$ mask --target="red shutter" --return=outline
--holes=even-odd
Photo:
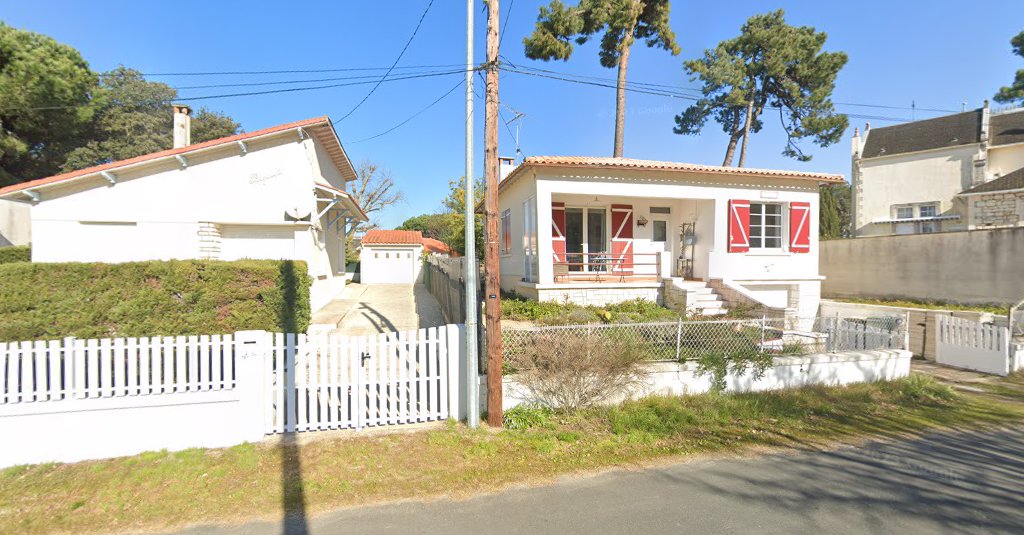
[[[612,254],[614,261],[614,271],[618,273],[632,273],[633,267],[633,210],[632,205],[612,204],[611,209],[612,228],[613,232],[612,241]]]
[[[728,229],[728,252],[732,253],[745,252],[749,251],[750,209],[750,202],[746,200],[729,200]]]
[[[563,202],[552,202],[552,230],[552,239],[553,261],[557,263],[565,262],[566,245],[564,229],[565,229],[565,208]]]
[[[810,225],[811,221],[810,216],[810,204],[806,202],[790,202],[789,224],[790,230],[790,251],[796,253],[806,253],[810,251]]]

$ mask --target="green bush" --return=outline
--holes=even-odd
[[[517,321],[528,321],[546,325],[584,324],[591,323],[637,323],[679,320],[680,315],[651,301],[640,299],[631,300],[603,307],[578,305],[570,302],[536,301],[514,294],[502,295],[501,308],[501,319]]]
[[[82,338],[222,334],[249,329],[304,333],[310,322],[309,290],[311,282],[305,262],[260,260],[228,261],[181,261],[158,261],[115,264],[83,263],[17,263],[0,265],[0,341],[53,339],[71,336]]]
[[[547,425],[553,412],[550,408],[543,406],[534,406],[522,404],[503,412],[503,428],[511,430],[523,430],[531,428],[542,427]]]
[[[0,247],[0,264],[23,262],[29,262],[31,258],[31,246],[11,246],[9,247]]]

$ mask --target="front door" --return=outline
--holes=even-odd
[[[566,208],[565,214],[566,220],[566,253],[569,272],[594,272],[604,270],[608,255],[606,246],[607,238],[606,212],[604,208]]]

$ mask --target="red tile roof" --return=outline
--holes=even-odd
[[[441,241],[436,239],[424,237],[422,240],[424,246],[424,250],[428,253],[448,254],[451,255],[452,251],[448,245]]]
[[[366,232],[361,241],[362,244],[366,244],[419,245],[423,245],[423,237],[421,231],[393,230],[385,230],[375,229]]]
[[[532,166],[543,167],[559,167],[675,171],[730,175],[741,175],[774,178],[787,178],[813,180],[819,182],[843,182],[845,178],[841,175],[796,171],[759,169],[755,168],[715,166],[678,162],[634,159],[629,158],[560,156],[535,156],[526,158],[506,179],[502,181],[502,185],[508,183],[525,169]]]
[[[91,167],[58,175],[42,178],[8,186],[0,189],[0,196],[14,192],[36,188],[94,174],[148,161],[180,155],[225,144],[233,143],[275,133],[302,127],[318,126],[322,125],[331,127],[330,118],[323,116],[275,126],[251,132],[233,135],[187,146],[182,148],[172,149],[147,154],[132,158]]]

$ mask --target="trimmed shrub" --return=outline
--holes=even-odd
[[[0,265],[0,341],[51,339],[73,336],[81,338],[224,334],[242,330],[265,330],[283,332],[305,332],[310,322],[309,288],[312,282],[304,262],[267,260],[217,261],[184,260],[139,262],[116,264],[84,263],[17,263]]]
[[[23,262],[29,262],[31,258],[31,246],[10,246],[8,247],[0,247],[0,264]]]

